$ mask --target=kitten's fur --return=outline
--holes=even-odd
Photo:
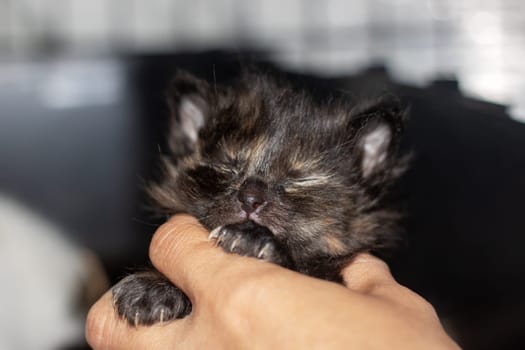
[[[172,116],[172,128],[170,138],[171,154],[164,161],[166,171],[163,180],[150,188],[150,192],[162,212],[169,214],[184,212],[196,216],[203,225],[212,231],[210,236],[226,251],[264,259],[312,276],[341,282],[340,270],[357,252],[373,250],[390,245],[395,238],[397,213],[383,204],[383,197],[393,180],[401,174],[404,162],[396,155],[405,115],[397,99],[390,97],[353,105],[341,98],[332,98],[324,103],[315,102],[309,95],[274,77],[262,73],[245,72],[233,87],[213,86],[186,73],[179,73],[174,80],[168,98]],[[114,287],[113,294],[118,313],[132,324],[148,324],[183,317],[191,311],[191,304],[185,295],[155,270],[129,276]]]

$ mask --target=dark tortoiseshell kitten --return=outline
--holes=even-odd
[[[387,246],[395,240],[397,213],[383,203],[384,194],[394,179],[401,174],[403,166],[397,152],[404,114],[396,98],[384,98],[363,103],[353,104],[342,99],[332,98],[324,103],[317,102],[307,94],[272,76],[252,72],[243,74],[237,83],[230,87],[213,86],[186,73],[179,73],[174,80],[168,98],[172,116],[170,140],[171,154],[164,161],[166,170],[163,180],[151,186],[150,193],[158,206],[165,214],[188,213],[198,218],[203,225],[211,231],[210,238],[226,251],[270,261],[311,276],[341,282],[340,270],[357,252],[373,250]],[[128,276],[113,288],[113,296],[118,313],[134,325],[149,324],[183,317],[191,312],[191,303],[185,295],[155,270]]]

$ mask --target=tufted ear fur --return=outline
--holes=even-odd
[[[400,101],[394,98],[382,98],[382,99],[360,106],[358,110],[353,111],[353,116],[351,120],[355,135],[354,152],[354,159],[357,159],[357,164],[362,178],[367,182],[372,183],[379,179],[389,175],[396,175],[392,173],[396,168],[398,160],[397,155],[397,151],[403,126],[405,119],[406,112],[401,106]]]
[[[209,84],[205,81],[185,72],[178,72],[171,84],[170,88],[167,94],[167,98],[171,116],[171,122],[169,142],[170,149],[175,157],[185,155],[193,150],[198,139],[199,132],[204,125],[209,117],[212,96],[210,90]]]

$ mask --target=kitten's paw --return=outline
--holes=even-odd
[[[127,276],[112,288],[113,300],[117,313],[131,325],[136,326],[168,322],[174,319],[183,318],[191,312],[191,303],[186,295],[159,273],[155,271],[148,271]]]
[[[211,231],[209,238],[222,248],[227,252],[256,258],[267,261],[286,267],[292,268],[291,259],[269,230],[265,227],[259,226],[251,222],[244,222],[246,223],[233,224],[219,227]]]

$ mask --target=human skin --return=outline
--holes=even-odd
[[[87,317],[86,336],[88,342],[94,350],[122,349],[282,349],[459,349],[443,329],[432,306],[420,296],[397,283],[384,262],[368,254],[360,254],[342,271],[346,286],[306,276],[260,260],[226,253],[207,239],[208,232],[193,218],[187,215],[177,215],[159,228],[153,238],[150,248],[150,257],[154,266],[189,296],[193,305],[192,313],[183,319],[147,327],[133,327],[118,317],[113,307],[111,293],[107,292],[91,309]]]

